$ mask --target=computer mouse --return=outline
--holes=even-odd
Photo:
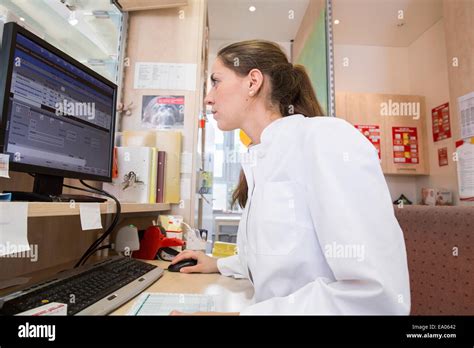
[[[180,269],[184,267],[194,266],[197,264],[197,260],[193,259],[185,259],[181,261],[180,261],[175,264],[173,264],[168,267],[168,271],[173,272],[180,272]]]

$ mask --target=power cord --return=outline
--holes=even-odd
[[[89,185],[82,180],[79,182],[90,190],[73,186],[67,185],[62,186],[87,192],[92,193],[97,193],[104,196],[108,197],[114,200],[116,204],[116,213],[113,220],[111,224],[103,234],[92,243],[73,268],[76,268],[82,265],[96,252],[102,249],[111,248],[112,245],[100,246],[103,241],[112,233],[117,224],[120,217],[121,211],[121,205],[118,199],[114,196],[107,192]]]

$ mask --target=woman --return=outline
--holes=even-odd
[[[181,272],[221,273],[226,276],[247,277],[254,286],[256,303],[244,309],[240,314],[343,314],[353,315],[374,314],[410,314],[410,296],[406,252],[403,235],[395,216],[389,193],[380,165],[376,149],[360,132],[344,120],[331,117],[314,117],[323,115],[304,67],[291,65],[278,45],[270,42],[253,40],[233,44],[220,50],[212,70],[212,88],[206,98],[206,103],[211,106],[219,129],[225,131],[241,129],[251,138],[253,146],[249,148],[250,160],[242,164],[243,172],[233,198],[244,208],[237,236],[238,255],[216,260],[200,252],[184,251],[173,260],[172,264],[191,257],[199,262],[195,266],[183,268]]]

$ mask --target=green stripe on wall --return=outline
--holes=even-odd
[[[325,14],[326,10],[323,10],[318,18],[315,22],[312,30],[305,43],[296,63],[305,66],[310,78],[320,104],[323,108],[326,115],[327,114],[328,106],[328,100],[327,87],[328,83],[327,70],[326,43],[325,18]]]

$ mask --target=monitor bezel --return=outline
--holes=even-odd
[[[6,124],[8,116],[8,103],[12,77],[14,49],[15,48],[17,35],[20,34],[24,36],[78,68],[84,71],[113,89],[113,104],[112,121],[110,135],[109,172],[107,176],[79,172],[41,166],[12,161],[12,156],[10,156],[9,168],[13,171],[19,172],[45,174],[68,178],[99,181],[104,182],[111,182],[112,180],[115,133],[116,110],[117,96],[117,85],[47,42],[14,22],[8,22],[4,27],[2,47],[0,53],[0,62],[6,62],[0,65],[0,154],[5,152],[7,144],[5,144],[6,136]]]

